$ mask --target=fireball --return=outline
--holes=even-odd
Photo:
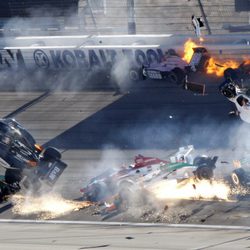
[[[225,69],[230,68],[236,69],[235,68],[239,67],[239,63],[236,61],[232,60],[224,61],[224,62],[220,60],[213,57],[211,57],[208,61],[206,68],[206,73],[209,74],[213,74],[217,76],[223,76],[224,72]],[[190,39],[189,39],[185,42],[184,47],[184,55],[182,59],[188,63],[189,63],[194,53],[193,48],[200,47],[195,42]],[[204,41],[203,37],[202,40],[203,41]],[[250,64],[250,59],[249,62]]]
[[[230,195],[230,187],[222,182],[216,181],[211,181],[203,180],[196,183],[191,179],[183,183],[179,183],[175,180],[162,181],[154,185],[151,190],[155,196],[159,199],[198,199],[196,200],[203,199],[211,199],[228,200]]]
[[[188,63],[189,63],[192,57],[194,52],[193,53],[193,48],[199,47],[198,46],[198,45],[190,39],[187,39],[189,40],[185,42],[184,47],[184,55],[182,59]]]
[[[208,74],[215,74],[217,76],[223,76],[225,69],[229,68],[233,68],[234,69],[238,67],[239,65],[240,64],[236,61],[232,60],[225,61],[224,63],[220,62],[214,58],[212,57],[211,57],[208,62],[206,70],[207,75]]]

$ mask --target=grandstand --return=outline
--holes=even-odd
[[[18,33],[27,34],[74,34],[84,33],[85,34],[123,34],[128,32],[128,18],[130,5],[133,1],[133,10],[136,29],[136,32],[142,34],[152,33],[159,34],[164,33],[185,34],[189,34],[193,33],[193,28],[191,24],[191,15],[202,16],[206,23],[202,34],[225,34],[230,32],[230,25],[232,25],[248,27],[250,18],[249,14],[250,4],[250,0],[177,0],[75,0],[6,0],[0,2],[0,28],[3,33],[9,35]]]

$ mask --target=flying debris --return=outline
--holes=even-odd
[[[250,123],[250,95],[249,86],[243,86],[241,83],[241,86],[235,81],[230,78],[224,81],[219,87],[220,92],[224,95],[227,99],[235,104],[236,110],[233,111],[233,115],[234,114],[238,116],[245,122]],[[231,111],[230,114],[232,113]]]
[[[249,188],[250,186],[250,159],[245,157],[244,159],[232,161],[235,168],[231,174],[231,181],[234,186],[237,187]]]

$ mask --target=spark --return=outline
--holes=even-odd
[[[25,196],[18,194],[12,196],[12,202],[14,205],[13,209],[13,213],[18,215],[25,216],[34,215],[38,215],[39,219],[52,219],[64,215],[68,214],[74,211],[77,211],[84,208],[88,207],[93,203],[86,201],[81,202],[77,201],[67,200],[63,198],[57,194],[48,194],[37,197],[31,196]]]
[[[230,195],[230,187],[223,182],[212,180],[214,181],[201,180],[203,181],[196,182],[192,179],[182,182],[178,183],[176,179],[172,180],[164,180],[160,182],[155,184],[151,189],[156,198],[161,199],[198,199],[196,200],[203,199],[211,199],[228,200]]]

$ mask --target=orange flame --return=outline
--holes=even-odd
[[[184,47],[184,55],[182,59],[188,63],[189,63],[193,55],[193,48],[198,47],[198,45],[190,39],[187,39],[189,40],[185,42]]]
[[[230,68],[237,68],[239,65],[240,64],[236,61],[231,60],[224,62],[220,62],[214,58],[212,57],[211,57],[208,62],[208,64],[206,70],[207,74],[215,74],[217,76],[223,76],[225,69]]]
[[[224,72],[225,69],[230,68],[237,68],[239,65],[238,61],[230,60],[223,62],[215,58],[211,57],[208,61],[208,63],[206,69],[207,74],[213,74],[217,76],[223,76]],[[188,63],[189,63],[193,55],[193,48],[200,47],[195,42],[190,39],[189,39],[185,42],[184,47],[184,55],[182,59]],[[250,64],[250,59],[249,62]]]

